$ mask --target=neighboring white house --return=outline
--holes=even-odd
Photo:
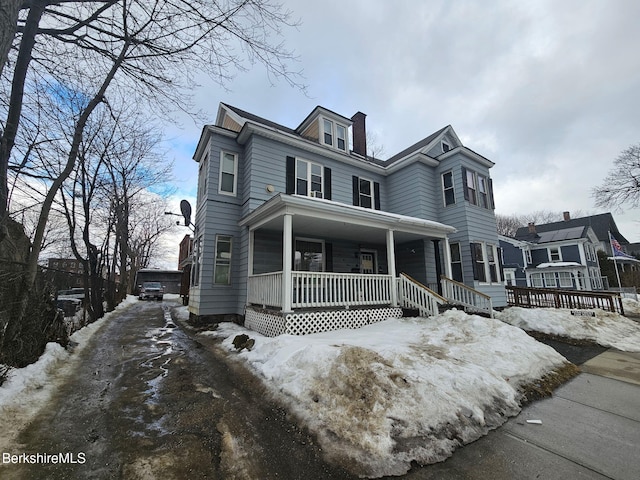
[[[189,308],[191,315],[202,320],[244,319],[247,326],[267,334],[304,333],[365,324],[402,314],[402,308],[412,308],[424,315],[433,313],[444,299],[481,308],[506,304],[489,169],[495,164],[462,145],[452,126],[446,126],[385,161],[366,156],[365,115],[359,112],[349,118],[318,106],[295,128],[286,127],[221,102],[215,124],[204,127],[193,158],[199,163],[198,198],[195,219],[194,252]]]

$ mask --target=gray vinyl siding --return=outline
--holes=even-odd
[[[392,174],[387,178],[388,196],[388,210],[394,213],[432,220],[436,220],[439,194],[434,169],[426,165],[416,162]]]
[[[254,235],[254,254],[253,273],[257,275],[270,272],[277,272],[283,270],[282,258],[283,240],[282,232],[277,232],[261,230],[257,230]]]
[[[425,240],[417,240],[396,245],[396,269],[398,273],[404,273],[410,276],[416,280],[426,285],[428,282],[426,270],[424,266],[426,258],[425,245]]]

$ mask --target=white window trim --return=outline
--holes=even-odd
[[[448,140],[443,139],[441,141],[441,148],[443,153],[445,153],[451,150],[452,148],[451,144],[447,141]]]
[[[448,170],[448,171],[441,173],[441,182],[443,197],[443,205],[446,207],[456,204],[456,199],[454,179],[452,170]],[[453,193],[453,201],[451,204],[447,204],[446,197],[446,191],[450,189]],[[451,175],[451,187],[445,187],[444,177],[448,174]]]
[[[209,153],[206,153],[203,159],[200,163],[199,168],[199,172],[198,199],[206,198],[207,192],[208,179],[209,171]]]
[[[562,288],[569,288],[573,287],[573,280],[571,272],[558,272],[558,278],[559,282],[558,283],[561,289]],[[567,284],[566,279],[568,279],[568,283]]]
[[[471,242],[480,244],[483,257],[482,262],[485,275],[485,281],[476,280],[479,284],[494,285],[502,283],[503,279],[500,269],[498,246],[481,241],[479,242]],[[496,281],[491,281],[491,274],[490,265],[495,265],[496,273]],[[492,249],[494,261],[490,264],[488,252],[490,248]],[[476,261],[476,265],[481,264],[472,258],[472,261]]]
[[[297,251],[296,246],[297,241],[303,241],[313,243],[320,243],[322,246],[322,268],[321,272],[326,272],[326,255],[325,240],[316,238],[304,237],[295,237],[293,244],[294,256]],[[295,272],[299,270],[295,270],[295,259],[294,257],[293,267]]]
[[[368,178],[358,177],[358,206],[365,208],[375,209],[375,194],[374,181]],[[361,202],[362,190],[359,183],[363,181],[370,183],[370,189],[371,207],[364,207]]]
[[[320,117],[320,135],[321,145],[328,146],[342,152],[347,152],[348,148],[348,126],[338,122],[330,118],[324,117]],[[342,149],[338,147],[338,126],[344,127],[345,136],[344,141],[345,147],[346,148]],[[331,134],[331,143],[327,143],[325,140],[325,133]],[[327,131],[325,127],[325,122],[329,122],[331,126],[331,131]]]
[[[213,280],[213,284],[217,286],[230,286],[232,283],[232,269],[233,247],[233,236],[224,234],[216,234],[215,238],[214,259]],[[218,254],[218,247],[220,239],[223,239],[229,243],[229,258],[223,260],[226,262],[228,261],[229,272],[228,273],[228,281],[225,283],[216,283],[216,272],[219,265],[223,265],[223,263],[219,263]],[[228,265],[225,262],[224,265]]]
[[[219,174],[218,193],[222,195],[233,196],[237,196],[238,172],[238,154],[233,152],[225,151],[221,151],[220,153]],[[234,161],[233,184],[233,191],[229,192],[222,190],[222,186],[223,164],[224,157],[226,154],[233,156]]]
[[[324,165],[304,159],[296,158],[295,163],[294,175],[295,181],[295,191],[297,195],[301,195],[312,196],[312,184],[311,180],[312,174],[312,166],[314,165],[320,168],[320,174],[321,178],[320,185],[322,197],[323,199],[325,194],[324,187],[325,180],[324,175]],[[306,177],[307,187],[307,192],[305,193],[298,192],[298,178],[302,178],[298,174],[298,162],[305,162],[307,165],[307,173]]]
[[[547,247],[547,250],[549,262],[559,262],[563,261],[562,252],[561,247],[557,246],[559,247]],[[552,260],[552,252],[551,254],[552,249],[553,249],[557,250],[558,254],[558,259],[554,260],[553,258]]]

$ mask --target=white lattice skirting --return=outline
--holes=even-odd
[[[352,329],[360,328],[366,325],[384,320],[388,318],[402,318],[402,309],[397,307],[343,310],[327,310],[292,313],[282,316],[281,314],[251,307],[247,307],[245,314],[245,327],[267,336],[272,337],[282,334],[303,335],[347,328]]]

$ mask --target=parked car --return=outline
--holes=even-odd
[[[83,301],[85,297],[85,288],[74,288],[66,290],[61,290],[57,292],[57,299],[66,299],[71,298],[78,299]]]
[[[143,282],[142,285],[139,285],[139,299],[142,300],[153,298],[157,300],[163,300],[164,288],[160,282]]]
[[[77,298],[67,297],[61,296],[56,301],[56,307],[64,312],[64,317],[69,317],[74,316],[76,312],[80,310],[82,304],[82,300]]]

